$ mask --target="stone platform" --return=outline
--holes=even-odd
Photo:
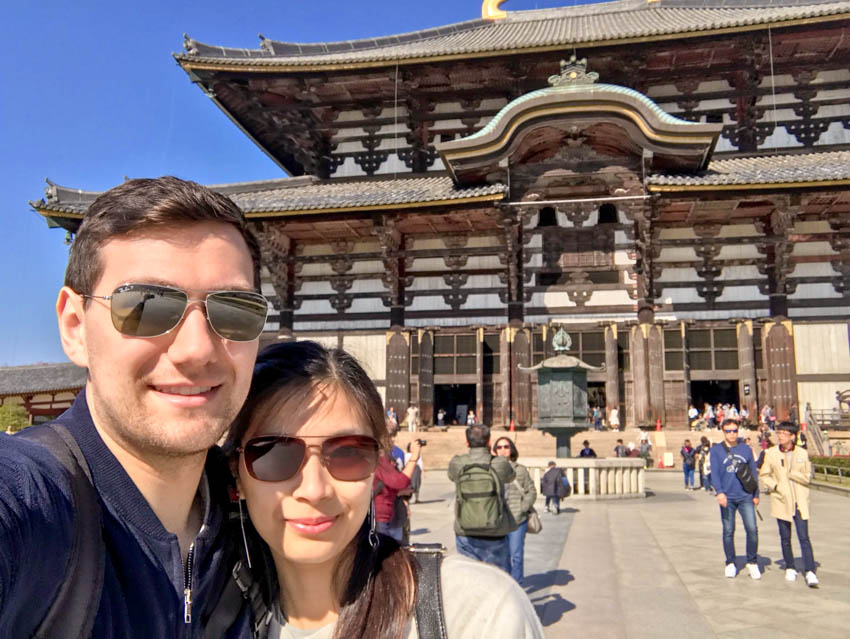
[[[702,491],[684,491],[680,472],[651,471],[646,473],[647,499],[610,501],[563,500],[561,515],[543,513],[543,498],[536,503],[544,525],[542,533],[527,536],[525,589],[534,604],[549,639],[580,637],[587,639],[724,638],[798,639],[802,637],[834,638],[847,637],[850,614],[850,555],[847,551],[847,523],[850,519],[850,498],[817,490],[811,493],[813,515],[809,529],[822,587],[809,590],[801,578],[795,583],[785,583],[777,527],[766,502],[758,507],[765,520],[759,522],[759,563],[763,572],[762,579],[754,582],[745,572],[732,579],[725,578],[719,510],[714,497]],[[412,504],[412,541],[440,541],[454,554],[453,505],[454,486],[440,469],[425,472],[420,504]],[[739,522],[736,538],[739,565],[743,567],[744,534]],[[795,538],[795,557],[800,557]]]

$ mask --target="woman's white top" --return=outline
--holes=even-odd
[[[453,554],[442,561],[441,574],[444,613],[449,639],[544,639],[543,630],[534,608],[527,595],[509,574],[493,566]],[[306,630],[295,628],[287,624],[280,611],[276,607],[269,634],[269,639],[331,639],[336,623],[314,629]],[[415,621],[412,617],[407,625],[404,639],[418,639]]]

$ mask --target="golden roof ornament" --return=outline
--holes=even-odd
[[[561,60],[561,74],[549,76],[548,81],[552,87],[579,85],[588,85],[593,84],[599,79],[599,74],[595,72],[587,73],[587,58],[578,61],[574,53],[568,60]]]
[[[559,327],[553,336],[552,343],[555,353],[562,353],[570,350],[572,343],[570,335],[565,331],[563,327]]]
[[[507,12],[499,9],[500,5],[504,4],[508,0],[484,0],[482,3],[482,8],[481,13],[482,19],[488,19],[495,20],[507,18]]]

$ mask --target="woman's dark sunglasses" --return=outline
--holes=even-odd
[[[268,312],[267,300],[261,294],[249,291],[216,291],[207,293],[203,299],[190,299],[185,291],[166,286],[130,283],[117,287],[110,296],[86,295],[81,297],[110,301],[112,323],[119,332],[127,336],[150,338],[168,333],[180,324],[190,302],[203,303],[209,325],[217,335],[230,341],[245,342],[255,340],[263,330]]]
[[[251,439],[242,447],[238,449],[244,458],[246,468],[250,476],[260,481],[277,482],[288,480],[298,473],[306,461],[308,448],[318,448],[322,463],[334,479],[345,481],[359,481],[367,478],[375,471],[379,456],[379,446],[377,441],[370,436],[356,435],[346,435],[326,439],[318,446],[309,446],[303,438],[283,436],[267,436]]]

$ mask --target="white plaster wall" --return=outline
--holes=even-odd
[[[850,306],[843,306],[839,307],[790,308],[789,310],[789,317],[810,317],[827,318],[846,319],[850,314]]]
[[[753,259],[764,260],[763,256],[758,251],[755,245],[751,244],[747,244],[745,245],[731,245],[723,246],[721,249],[717,259],[723,260],[738,259]]]
[[[807,262],[796,264],[791,276],[794,277],[812,277],[823,276],[834,277],[835,273],[832,268],[830,263],[822,262]]]
[[[350,293],[385,293],[387,290],[382,281],[377,279],[367,279],[365,280],[355,280],[349,290]]]
[[[382,300],[378,298],[355,298],[347,312],[354,313],[367,313],[378,312],[382,313],[387,312],[388,308],[384,306]]]
[[[659,237],[661,240],[674,239],[696,239],[697,237],[692,228],[688,227],[682,227],[680,228],[662,228]]]
[[[442,277],[426,277],[416,276],[412,285],[407,290],[415,291],[436,290],[449,290],[445,282]]]
[[[467,309],[497,309],[506,308],[499,298],[498,294],[482,294],[480,295],[469,295],[467,301],[462,308]]]
[[[835,254],[829,242],[802,242],[800,243],[795,243],[793,247],[792,255],[797,256],[807,256],[830,255]]]
[[[543,304],[546,308],[565,307],[573,307],[577,305],[571,300],[566,292],[556,291],[543,293]]]
[[[336,293],[328,280],[323,280],[317,281],[304,282],[298,292],[301,295],[331,295]]]
[[[585,305],[592,306],[623,305],[631,305],[635,303],[629,296],[628,291],[624,290],[596,290]]]
[[[750,224],[737,224],[730,226],[723,226],[720,231],[720,237],[724,238],[741,237],[749,237],[759,235],[756,230],[754,225]]]
[[[789,134],[784,127],[779,126],[774,129],[773,133],[765,138],[764,142],[759,146],[763,149],[770,148],[796,148],[804,146],[793,135]]]
[[[831,227],[827,221],[796,221],[793,230],[796,233],[804,234],[827,233],[831,233]]]
[[[614,252],[614,264],[620,266],[631,265],[635,263],[635,260],[631,259],[628,252],[623,250],[618,250]]]
[[[420,296],[418,295],[414,297],[412,304],[406,307],[409,311],[451,310],[451,307],[445,303],[442,295],[434,296]]]
[[[745,312],[737,313],[726,310],[677,311],[672,314],[671,320],[726,320],[731,317],[755,319],[761,317],[769,317],[770,314],[768,309],[762,309],[752,310],[752,309]]]
[[[848,336],[848,322],[839,323],[809,324],[797,323],[793,324],[796,365],[797,374],[850,374],[850,340]]]
[[[846,382],[798,382],[797,387],[797,394],[799,405],[805,407],[807,403],[811,404],[812,410],[832,410],[837,408],[837,403],[835,399],[835,395],[836,391],[842,391],[847,389],[850,385]]]
[[[748,279],[763,279],[763,276],[759,272],[757,266],[728,266],[723,268],[721,274],[717,279],[718,281]]]
[[[385,333],[375,335],[343,335],[343,348],[358,360],[372,380],[386,380],[386,345],[387,339]]]
[[[798,285],[794,294],[789,296],[789,299],[833,299],[842,297],[830,283],[805,283]]]
[[[662,247],[659,257],[656,261],[661,262],[690,261],[698,259],[694,247]]]
[[[300,275],[305,276],[329,276],[335,274],[329,264],[325,263],[312,263],[308,264],[303,264]]]
[[[338,339],[336,335],[317,335],[300,337],[296,333],[296,341],[313,341],[318,343],[325,347],[330,349],[338,347]],[[326,328],[323,323],[322,327]]]
[[[767,298],[760,293],[758,286],[725,286],[722,293],[717,299],[716,302],[742,302],[757,301]]]
[[[376,320],[360,320],[355,323],[350,320],[345,320],[321,322],[302,322],[294,321],[293,328],[295,332],[300,332],[348,329],[378,329],[388,327],[389,319],[378,319]],[[309,337],[303,339],[314,339]]]
[[[694,268],[665,268],[657,281],[660,282],[685,282],[696,281],[700,279]]]
[[[304,300],[302,303],[301,308],[296,311],[296,314],[301,314],[305,315],[310,314],[317,314],[334,313],[336,312],[331,306],[328,300]]]
[[[817,146],[846,143],[850,140],[850,130],[846,129],[841,122],[833,122],[826,131],[823,132],[815,144]],[[820,110],[818,114],[820,117]]]
[[[419,327],[442,326],[467,326],[480,324],[497,326],[507,324],[506,312],[504,316],[470,317],[464,317],[456,318],[452,317],[420,318],[412,318],[406,319],[405,325]]]
[[[691,288],[662,288],[662,300],[666,304],[703,303],[705,300],[698,295],[695,289]]]

